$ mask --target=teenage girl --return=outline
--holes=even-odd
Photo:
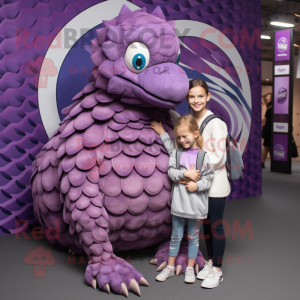
[[[210,121],[205,128],[202,134],[203,140],[203,148],[207,153],[214,169],[215,175],[208,193],[209,197],[209,209],[207,219],[203,225],[205,239],[208,255],[208,260],[200,271],[197,276],[198,279],[203,279],[201,286],[207,288],[213,288],[219,285],[223,280],[223,275],[221,269],[225,247],[225,237],[223,225],[223,214],[225,206],[225,198],[230,194],[231,188],[229,183],[225,166],[226,160],[226,150],[227,126],[222,120],[215,118]],[[213,114],[206,106],[211,96],[208,90],[207,83],[201,79],[192,79],[190,83],[187,99],[194,116],[198,123],[199,128],[206,117]],[[165,132],[161,123],[153,120],[150,125],[160,136],[169,154],[174,145],[167,132]],[[189,184],[189,179],[181,180],[180,183]]]
[[[156,280],[163,281],[174,275],[174,266],[184,231],[185,222],[188,218],[188,239],[189,243],[188,250],[188,265],[185,272],[185,282],[191,283],[195,282],[194,266],[199,248],[199,232],[201,223],[201,219],[206,219],[208,210],[208,189],[210,188],[214,173],[210,163],[209,156],[205,153],[200,176],[200,170],[196,170],[196,161],[198,152],[202,150],[203,140],[199,133],[198,125],[196,119],[190,114],[177,118],[174,129],[176,148],[183,150],[179,164],[179,168],[176,167],[176,149],[173,149],[169,159],[168,172],[168,176],[174,183],[185,178],[189,178],[191,180],[185,184],[180,184],[174,185],[173,195],[171,200],[172,228],[172,232],[169,250],[168,264],[159,275],[157,275]]]

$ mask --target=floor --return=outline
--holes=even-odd
[[[227,202],[224,218],[229,224],[229,234],[226,240],[225,261],[222,267],[224,280],[216,289],[202,289],[200,279],[193,284],[188,285],[183,282],[183,275],[173,277],[162,283],[155,281],[156,268],[148,263],[155,253],[155,248],[118,254],[129,261],[135,268],[143,274],[149,283],[149,287],[141,286],[142,300],[155,299],[183,299],[187,297],[191,299],[254,300],[258,299],[269,300],[294,300],[300,298],[299,270],[300,266],[299,255],[300,241],[299,237],[300,187],[300,162],[293,161],[293,175],[288,175],[270,172],[269,161],[266,161],[266,167],[263,171],[263,196]],[[66,252],[53,248],[44,238],[40,239],[38,234],[34,236],[28,234],[28,236],[5,236],[0,238],[1,242],[0,253],[1,260],[0,277],[1,299],[9,300],[21,298],[22,300],[37,299],[73,300],[78,299],[122,299],[124,295],[108,294],[99,290],[95,290],[85,284],[84,273],[87,261],[85,257],[75,256],[75,264],[67,260],[71,257]],[[34,271],[33,266],[25,263],[28,251],[40,246],[49,251],[55,259],[54,265],[48,266],[43,270],[46,277],[41,277],[42,272]],[[234,235],[233,224],[240,224],[242,229],[247,224],[249,229],[242,238],[241,234]],[[205,245],[201,240],[200,248],[206,258]],[[136,300],[139,296],[130,292],[128,297]]]

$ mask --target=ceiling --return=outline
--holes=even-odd
[[[300,45],[300,17],[295,17],[295,13],[300,15],[300,0],[296,1],[269,0],[268,0],[261,0],[261,34],[271,36],[271,40],[261,40],[261,48],[262,60],[272,61],[273,57],[273,48],[274,32],[285,28],[281,27],[269,25],[271,21],[279,21],[291,23],[295,25],[294,30],[294,44]],[[299,48],[294,46],[295,55],[298,55]]]

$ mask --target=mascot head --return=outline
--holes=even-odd
[[[121,10],[118,16],[111,20],[103,21],[104,27],[97,30],[97,37],[91,41],[91,45],[92,53],[91,58],[95,65],[93,73],[96,87],[103,89],[112,94],[121,101],[125,103],[142,106],[166,108],[172,109],[179,105],[188,93],[189,81],[184,70],[178,66],[180,54],[180,47],[179,40],[175,32],[175,21],[166,21],[164,14],[159,6],[150,14],[147,12],[145,7],[132,12],[126,5],[123,5]]]

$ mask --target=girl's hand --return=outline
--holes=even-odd
[[[182,184],[186,184],[192,180],[188,178],[184,178],[186,179],[183,179],[179,181],[178,182]]]
[[[193,181],[189,178],[185,178],[179,181],[178,182],[182,184],[186,184],[191,181]],[[193,168],[193,166],[191,166],[190,169],[191,171]],[[201,178],[201,175],[200,176]]]
[[[154,120],[151,120],[150,125],[158,135],[160,135],[166,131],[164,129],[161,122],[158,122]]]
[[[184,176],[191,179],[191,180],[195,182],[199,180],[200,178],[200,171],[198,170],[194,170],[194,168],[193,170],[194,166],[191,166],[190,170],[184,172]]]
[[[186,190],[190,192],[194,192],[198,190],[198,187],[196,183],[192,181],[191,181],[187,183],[186,186]]]

